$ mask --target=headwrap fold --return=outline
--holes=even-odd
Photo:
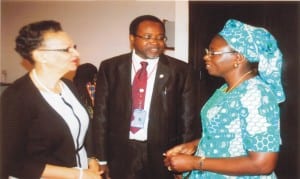
[[[258,62],[258,71],[259,75],[264,82],[271,88],[272,92],[276,95],[278,103],[285,101],[285,96],[281,82],[282,64],[283,59],[282,54],[279,48],[278,48],[276,39],[265,29],[260,27],[256,27],[246,24],[234,19],[229,19],[226,23],[222,30],[219,34],[226,40],[230,47],[237,51],[241,54],[250,62]]]

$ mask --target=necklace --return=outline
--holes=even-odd
[[[245,77],[251,73],[252,73],[252,70],[251,70],[247,72],[242,75],[237,81],[237,82],[234,83],[234,85],[232,85],[232,87],[228,89],[228,87],[226,91],[225,89],[225,92],[228,93],[233,90],[233,89],[237,87],[237,86]]]
[[[36,70],[34,69],[33,68],[32,73],[34,79],[38,84],[39,85],[46,91],[50,93],[54,93],[54,90],[50,90],[47,86],[46,88],[46,84],[45,86],[39,79],[36,73]],[[61,83],[59,83],[59,86],[61,90],[62,88]]]

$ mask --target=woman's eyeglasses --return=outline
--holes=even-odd
[[[205,49],[206,56],[207,54],[209,56],[220,55],[228,53],[239,53],[236,51],[223,51],[225,52],[219,51],[213,51],[206,48]]]
[[[70,53],[72,49],[77,49],[77,45],[73,45],[73,46],[65,48],[66,49],[37,49],[40,51],[57,51]]]

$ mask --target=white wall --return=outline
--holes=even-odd
[[[7,78],[6,82],[11,82],[23,75],[28,71],[20,64],[22,60],[20,56],[14,51],[15,42],[14,41],[20,28],[24,25],[31,22],[47,19],[51,19],[58,20],[62,25],[65,31],[71,35],[78,47],[81,57],[81,63],[90,62],[98,67],[101,61],[107,58],[128,52],[130,51],[128,31],[130,22],[137,16],[145,14],[152,14],[162,19],[166,19],[171,21],[175,21],[175,50],[165,52],[167,54],[183,60],[187,62],[188,46],[188,1],[123,1],[31,1],[2,0],[1,5],[1,70],[7,71]]]

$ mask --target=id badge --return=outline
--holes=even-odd
[[[143,128],[144,126],[144,125],[146,118],[146,111],[142,109],[135,109],[133,113],[133,118],[135,118],[131,121],[131,125],[132,127]]]

